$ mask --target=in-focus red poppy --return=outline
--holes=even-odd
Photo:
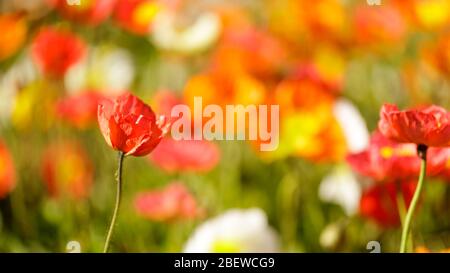
[[[113,100],[106,99],[101,101],[98,108],[98,120],[101,131],[107,143],[114,149],[123,152],[125,155],[142,156],[149,154],[159,143],[169,128],[164,116],[160,116],[158,119],[152,109],[135,96],[127,92]]]
[[[114,18],[120,26],[129,31],[135,34],[144,35],[150,32],[152,23],[156,15],[160,9],[160,5],[158,1],[152,0],[128,0],[126,1],[118,1],[114,10]]]
[[[380,120],[378,126],[381,133],[387,137],[399,142],[420,144],[430,147],[441,147],[450,146],[450,113],[442,108],[434,105],[426,108],[401,111],[395,105],[385,104],[382,108],[380,114]]]
[[[406,209],[408,208],[411,202],[416,186],[416,182],[403,182],[399,183],[393,182],[388,182],[390,183],[377,184],[364,192],[360,201],[360,214],[364,217],[374,220],[378,224],[383,227],[396,227],[400,225],[399,207],[397,203],[399,191],[402,194]]]
[[[185,219],[193,219],[199,217],[203,214],[203,211],[199,208],[195,199],[189,192],[184,185],[179,182],[174,182],[160,190],[140,193],[135,199],[135,208],[138,214],[147,219],[155,221],[169,221]]]
[[[420,172],[420,159],[417,155],[417,148],[415,144],[409,143],[399,143],[391,140],[382,135],[380,132],[377,131],[372,134],[369,146],[365,151],[347,155],[347,161],[354,171],[364,176],[370,177],[379,182],[389,180],[402,180],[417,179]],[[431,148],[428,152],[428,156],[427,175],[437,175],[445,169],[446,162],[450,156],[450,148]]]
[[[27,32],[27,27],[24,15],[19,13],[12,13],[10,14],[4,14],[0,15],[0,30],[2,34],[0,37],[0,61],[8,58],[17,52],[22,45],[25,41]]]
[[[164,138],[150,156],[150,159],[155,165],[168,172],[187,171],[206,172],[214,168],[218,163],[220,159],[220,151],[215,143],[204,140],[174,140],[171,138]]]
[[[16,184],[16,180],[13,160],[6,146],[0,140],[0,199],[5,197],[9,193],[13,190]]]
[[[64,98],[57,102],[56,107],[56,112],[59,117],[68,122],[74,126],[78,128],[83,129],[93,124],[97,121],[97,117],[98,105],[105,97],[98,92],[89,90],[73,96]]]
[[[86,51],[86,44],[78,37],[67,30],[58,29],[54,27],[44,27],[37,34],[32,43],[32,56],[34,61],[45,75],[56,77],[62,77],[68,69],[82,59]]]
[[[112,13],[116,0],[92,0],[86,1],[81,0],[79,5],[68,5],[67,0],[47,0],[51,6],[55,8],[61,15],[71,20],[91,25],[97,25],[107,19],[110,14]]]
[[[93,166],[87,154],[79,143],[68,141],[67,142],[55,143],[48,146],[45,151],[42,158],[42,176],[48,191],[51,196],[56,198],[61,197],[69,197],[78,199],[85,198],[89,195],[93,181]]]

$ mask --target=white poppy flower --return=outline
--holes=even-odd
[[[319,197],[322,201],[327,202],[334,203],[340,205],[349,216],[354,215],[358,211],[361,194],[361,187],[355,176],[347,166],[340,166],[333,171],[330,175],[324,178],[320,184],[319,189]]]
[[[363,118],[357,108],[349,101],[345,99],[339,99],[334,105],[333,111],[336,118],[342,129],[348,146],[349,152],[354,153],[359,152],[363,150],[368,146],[370,135],[365,122]]]
[[[90,50],[89,57],[84,60],[73,67],[68,71],[65,77],[65,86],[69,93],[75,93],[83,89],[92,88],[99,89],[108,92],[112,95],[118,95],[123,91],[128,89],[131,85],[135,75],[135,69],[130,53],[123,49],[113,48],[115,49],[97,47]]]
[[[189,253],[194,252],[204,253],[215,252],[278,252],[280,249],[278,236],[272,228],[268,224],[266,214],[260,209],[255,208],[246,210],[237,209],[233,209],[205,222],[197,228],[184,247],[184,251]]]
[[[36,79],[37,75],[36,69],[28,55],[24,55],[26,56],[20,58],[10,69],[0,76],[0,121],[9,119],[13,110],[15,103],[16,96],[20,89],[24,87],[31,82]]]
[[[343,231],[342,223],[338,222],[336,222],[328,225],[323,229],[320,235],[319,242],[322,247],[326,249],[332,249],[338,245],[340,239],[341,239]]]
[[[152,28],[151,39],[158,48],[165,50],[188,54],[204,50],[211,46],[219,37],[221,29],[221,25],[220,18],[214,13],[210,12],[206,12],[200,15],[193,24],[183,29],[179,29],[176,25],[176,14],[166,11],[161,11],[155,18]]]

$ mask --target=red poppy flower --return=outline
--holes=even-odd
[[[438,106],[431,106],[423,109],[419,109],[403,111],[398,110],[397,106],[389,104],[385,104],[382,108],[380,114],[379,129],[382,134],[391,139],[399,142],[421,144],[430,147],[437,147],[450,146],[450,113]]]
[[[153,108],[155,112],[166,117],[168,120],[170,124],[172,124],[177,120],[181,117],[172,117],[171,114],[172,108],[178,105],[184,104],[182,99],[176,96],[177,95],[172,92],[167,90],[160,90],[154,96],[152,101],[154,106]],[[191,118],[189,117],[184,117],[187,118]]]
[[[440,177],[441,177],[447,181],[450,182],[450,156],[449,156],[446,161],[444,168],[440,174],[439,173]]]
[[[397,198],[397,194],[400,189],[403,195],[403,199],[405,203],[405,208],[409,207],[413,195],[417,184],[413,182],[403,182],[399,184],[392,182],[378,185],[370,188],[365,192],[363,194],[360,201],[360,213],[362,216],[373,220],[381,226],[386,227],[397,227],[400,223],[400,219],[398,211]]]
[[[414,179],[419,176],[420,168],[420,158],[417,156],[416,145],[409,143],[398,143],[387,138],[378,132],[374,132],[371,138],[369,147],[365,150],[361,152],[347,155],[347,161],[353,169],[353,170],[362,175],[370,177],[377,181]],[[445,168],[446,161],[450,156],[450,149],[446,148],[430,148],[428,156],[428,160],[427,171],[428,175],[437,175]]]
[[[160,8],[160,4],[156,1],[152,0],[128,0],[126,1],[118,1],[115,8],[114,13],[114,17],[120,26],[129,31],[136,34],[140,35],[144,35],[150,32],[151,26],[154,18]]]
[[[121,151],[126,155],[141,156],[149,154],[160,142],[167,130],[168,124],[166,124],[164,115],[157,120],[155,115],[151,108],[136,97],[129,93],[125,93],[114,100],[104,100],[99,104],[98,111],[98,120],[101,132],[109,145],[114,149]]]
[[[62,77],[70,67],[79,61],[85,55],[86,49],[85,43],[79,38],[69,31],[57,29],[52,27],[45,27],[38,32],[32,43],[32,57],[44,74],[57,77]]]
[[[159,145],[150,156],[152,162],[159,167],[168,172],[183,171],[192,171],[205,172],[211,170],[218,164],[220,157],[220,153],[219,149],[215,143],[204,140],[181,140],[177,141],[170,138],[164,138]]]
[[[16,183],[14,166],[12,158],[6,146],[0,141],[0,199],[4,197],[14,189]]]
[[[82,0],[80,1],[80,5],[68,5],[66,0],[47,0],[49,4],[65,17],[72,20],[92,25],[96,25],[106,20],[113,10],[116,0],[92,0],[88,1]]]
[[[65,98],[57,102],[56,109],[57,114],[64,120],[68,121],[70,123],[74,126],[82,129],[87,127],[97,121],[97,117],[98,105],[105,97],[99,93],[94,91],[88,91],[77,95]]]
[[[161,190],[141,193],[135,198],[135,207],[138,214],[148,219],[155,221],[167,221],[179,219],[192,219],[201,216],[202,212],[198,207],[195,199],[188,191],[184,185],[178,182],[175,182]]]
[[[46,184],[49,194],[53,197],[67,196],[75,198],[83,198],[87,197],[91,188],[93,180],[93,169],[92,164],[83,148],[78,143],[70,142],[63,142],[61,143],[51,144],[44,152],[42,160],[42,173],[43,179]]]

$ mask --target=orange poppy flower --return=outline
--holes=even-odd
[[[0,15],[0,31],[3,35],[0,35],[0,61],[4,60],[16,53],[18,49],[22,46],[26,38],[27,31],[27,27],[24,16],[22,14],[15,13],[11,14],[4,14]]]
[[[78,143],[72,142],[63,142],[49,145],[44,152],[42,159],[42,176],[50,195],[54,197],[67,196],[74,198],[86,198],[89,194],[93,181],[93,166],[88,156],[82,147]]]
[[[426,247],[422,246],[415,248],[415,253],[450,253],[450,248],[444,249],[440,249],[442,250],[436,251],[437,252],[431,250]]]
[[[395,6],[389,5],[382,5],[378,7],[372,7],[365,4],[363,4],[355,8],[354,15],[354,24],[355,38],[358,43],[364,45],[390,44],[400,42],[405,36],[407,32],[407,26],[401,13]]]

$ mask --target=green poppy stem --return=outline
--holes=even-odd
[[[418,155],[421,160],[421,167],[420,174],[417,186],[410,205],[407,212],[404,223],[402,232],[400,249],[400,253],[406,253],[406,247],[410,230],[411,221],[421,193],[422,191],[426,174],[427,160],[427,153],[428,147],[424,145],[418,145]]]
[[[399,184],[398,182],[397,195],[397,203],[398,211],[401,222],[401,228],[405,227],[404,226],[404,221],[407,211],[404,198],[403,195],[403,193],[400,182]],[[410,247],[413,245],[411,232],[410,230],[410,235],[408,240],[407,243],[409,247],[407,247],[407,251],[409,251]]]
[[[124,157],[124,153],[120,151],[119,150],[118,157],[118,168],[116,174],[116,180],[117,184],[116,197],[115,206],[113,214],[109,228],[107,234],[104,247],[103,253],[107,253],[109,249],[111,239],[114,229],[115,223],[117,219],[119,209],[121,201],[122,189],[122,168]]]

